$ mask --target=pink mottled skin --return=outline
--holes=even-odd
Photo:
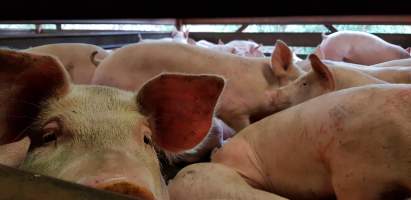
[[[391,44],[372,34],[364,32],[352,31],[340,31],[327,35],[323,35],[323,39],[315,53],[320,59],[327,59],[337,61],[343,61],[357,64],[368,65],[372,65],[392,60],[402,59],[411,57],[409,52],[397,45]]]
[[[224,91],[216,114],[221,119],[230,127],[236,131],[240,130],[250,124],[250,116],[271,112],[270,98],[268,92],[275,88],[285,84],[301,75],[302,71],[298,68],[294,66],[292,52],[284,42],[277,41],[278,48],[275,48],[271,58],[254,58],[244,57],[222,53],[199,47],[169,42],[159,42],[143,43],[128,45],[113,52],[108,58],[104,60],[96,71],[92,81],[93,84],[104,85],[131,91],[137,90],[143,83],[160,73],[165,72],[172,72],[196,74],[215,74],[223,76],[227,81],[227,85]]]
[[[376,84],[345,89],[320,96],[265,118],[245,128],[214,153],[211,164],[204,163],[191,165],[180,171],[168,186],[172,199],[212,199],[229,199],[244,200],[258,194],[262,200],[280,199],[280,197],[270,196],[265,193],[262,197],[260,192],[265,192],[291,199],[311,200],[321,199],[358,200],[393,199],[404,199],[411,196],[411,132],[411,86],[406,84]],[[182,188],[190,184],[189,192]],[[235,191],[236,186],[244,189]],[[212,188],[210,192],[202,188]],[[225,169],[225,174],[219,173]],[[243,181],[248,182],[245,187]]]

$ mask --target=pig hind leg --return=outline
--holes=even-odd
[[[230,168],[220,164],[210,163],[201,163],[188,166],[178,173],[176,177],[169,183],[168,188],[171,200],[183,200],[187,199],[206,200],[279,200],[284,200],[285,198],[260,190],[253,188],[249,185],[246,182],[237,172]]]

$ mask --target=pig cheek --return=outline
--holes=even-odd
[[[22,164],[20,168],[24,170],[25,170],[50,176],[57,176],[58,174],[59,169],[58,165],[59,166],[63,165],[62,160],[59,160],[59,158],[66,159],[66,157],[59,156],[57,152],[56,147],[53,146],[55,145],[48,145],[44,147],[39,147],[34,150],[29,152],[26,159],[25,160]]]

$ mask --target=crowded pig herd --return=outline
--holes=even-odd
[[[234,40],[225,44],[221,41],[217,44],[203,40],[194,42],[187,32],[174,31],[171,38],[152,40],[142,38],[141,42],[124,46],[111,52],[90,44],[70,43],[45,45],[22,50],[0,49],[0,145],[0,164],[145,200],[277,200],[281,199],[304,200],[334,199],[345,200],[407,199],[411,196],[411,58],[409,50],[387,42],[376,36],[365,32],[342,31],[322,36],[322,42],[305,60],[301,59],[281,40],[274,41],[275,47],[270,57],[266,57],[260,49],[262,45],[251,41]]]

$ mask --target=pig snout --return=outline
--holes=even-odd
[[[95,179],[87,180],[79,182],[81,184],[98,189],[117,193],[144,200],[156,200],[156,199],[153,193],[148,189],[148,185],[140,181],[132,180],[125,178],[112,178],[108,179],[96,178]]]

